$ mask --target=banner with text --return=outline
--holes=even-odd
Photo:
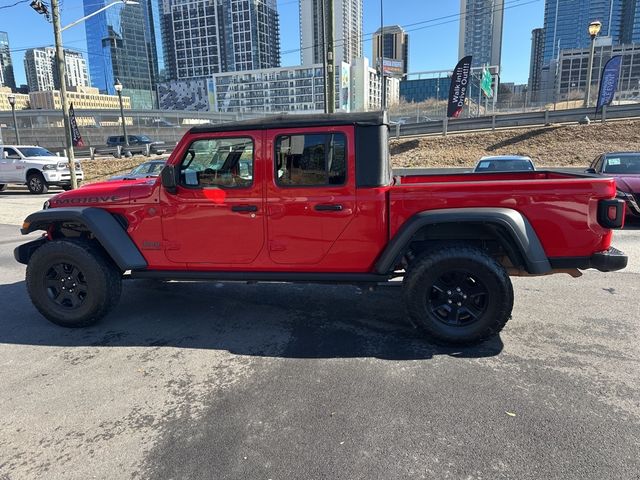
[[[71,102],[69,109],[70,124],[72,137],[72,143],[74,147],[84,147],[84,143],[81,136],[77,122],[73,105]]]
[[[454,70],[452,75],[448,102],[447,117],[452,118],[457,118],[462,112],[470,85],[469,80],[471,69],[472,56],[466,56],[459,61]]]
[[[600,87],[596,109],[596,113],[605,105],[610,105],[614,98],[616,92],[619,79],[622,59],[622,56],[618,55],[619,56],[614,56],[608,61],[603,69],[601,78]]]

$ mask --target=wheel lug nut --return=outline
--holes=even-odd
[[[449,299],[448,302],[450,304],[452,304],[452,300]]]
[[[460,292],[461,290],[460,286],[459,288],[458,286],[456,289],[457,292]]]
[[[463,299],[467,299],[467,295],[463,295]]]
[[[447,291],[447,295],[451,295],[453,293],[450,291],[451,290]]]
[[[462,303],[460,302],[457,303],[458,306],[462,306]]]

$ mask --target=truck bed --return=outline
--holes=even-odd
[[[588,256],[597,251],[603,251],[610,247],[612,232],[597,223],[597,200],[614,198],[616,193],[615,181],[611,178],[554,171],[536,171],[509,173],[469,173],[434,175],[408,175],[396,177],[394,186],[390,189],[390,236],[393,237],[403,223],[417,212],[435,209],[482,207],[509,208],[519,212],[533,225],[548,258],[558,258]]]

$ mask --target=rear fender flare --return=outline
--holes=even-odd
[[[506,208],[460,208],[458,209],[443,209],[420,212],[408,219],[391,240],[377,261],[375,267],[376,273],[387,274],[391,272],[407,249],[415,235],[421,228],[431,225],[450,223],[482,223],[495,225],[504,230],[512,243],[524,260],[526,269],[530,274],[543,274],[551,271],[551,266],[540,241],[529,221],[518,211]]]
[[[115,217],[105,210],[91,207],[78,207],[76,208],[58,208],[43,210],[33,213],[27,217],[21,230],[22,234],[27,234],[37,230],[45,230],[52,224],[67,221],[77,222],[85,225],[111,258],[122,271],[137,269],[143,269],[147,267],[147,263],[140,251],[122,226]],[[19,261],[24,262],[29,260],[23,252]]]

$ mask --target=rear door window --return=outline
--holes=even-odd
[[[275,181],[280,186],[318,186],[341,185],[346,184],[347,163],[346,136],[341,133],[321,134],[285,135],[277,137],[275,144]]]

